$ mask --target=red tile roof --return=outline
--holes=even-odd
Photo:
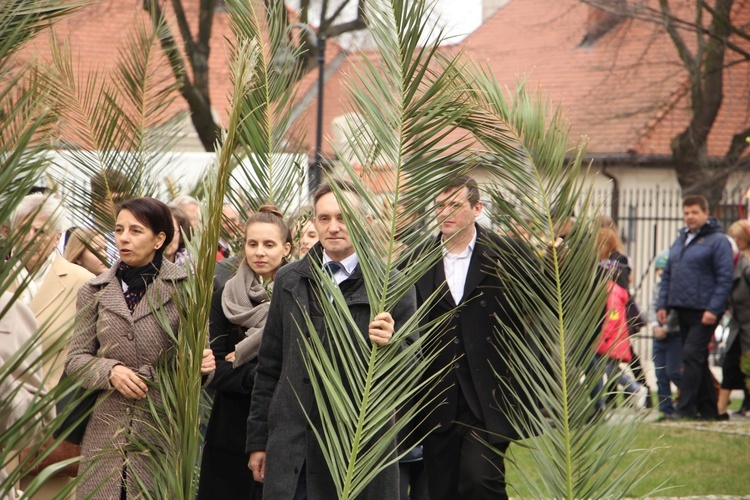
[[[635,154],[670,156],[669,140],[687,125],[689,103],[685,93],[687,77],[671,42],[662,31],[661,25],[629,20],[621,23],[589,47],[581,46],[590,8],[576,0],[513,0],[456,47],[445,47],[446,51],[465,50],[467,56],[490,66],[501,84],[513,88],[517,80],[525,77],[528,87],[538,88],[555,103],[562,103],[565,115],[571,124],[571,137],[590,136],[589,153],[606,155]],[[73,53],[79,57],[81,67],[107,68],[114,62],[113,52],[123,45],[135,18],[145,18],[141,0],[102,0],[56,28],[60,39],[70,37]],[[710,155],[722,156],[733,134],[750,126],[750,63],[744,62],[725,70],[723,105],[710,139]],[[227,14],[217,13],[214,20],[210,58],[211,103],[225,123],[230,83],[225,37],[230,36]],[[327,81],[324,99],[324,138],[333,137],[332,119],[345,113],[346,82],[364,56],[373,57],[373,53],[349,55],[347,60]],[[311,99],[299,122],[306,134],[305,146],[311,155],[314,147],[316,99]],[[299,84],[299,96],[316,90],[317,70],[312,70]],[[735,12],[746,23],[750,22],[750,0],[736,0]],[[195,31],[199,0],[183,0],[187,14]],[[342,49],[330,40],[326,56],[327,63],[338,57]],[[41,55],[48,53],[45,39],[41,39],[34,45]],[[324,155],[331,157],[335,155],[329,141],[324,141]],[[188,108],[179,97],[174,104],[175,112]],[[750,41],[734,40],[750,51]],[[729,53],[728,61],[738,57]]]
[[[525,79],[528,88],[538,89],[554,103],[561,103],[566,117],[571,125],[571,137],[589,136],[589,153],[601,155],[629,154],[671,156],[669,141],[688,124],[687,75],[677,56],[674,46],[659,24],[628,20],[621,23],[589,47],[582,46],[590,7],[576,0],[515,0],[499,11],[457,47],[445,51],[465,50],[467,56],[490,67],[501,84],[513,89],[518,80]],[[709,140],[710,156],[723,156],[733,134],[750,127],[750,63],[744,62],[725,70],[723,105]],[[343,95],[345,81],[362,56],[354,54],[325,88],[325,136],[332,137],[331,119],[345,111],[337,97]],[[740,0],[735,3],[735,14],[742,24],[750,22],[750,0]],[[750,41],[733,40],[750,52]],[[727,61],[740,59],[737,55],[727,51]],[[309,115],[307,129],[313,130],[314,116]],[[690,44],[694,35],[684,34]],[[325,149],[328,156],[333,154],[330,147]],[[314,110],[315,102],[308,108]]]

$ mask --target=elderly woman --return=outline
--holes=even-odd
[[[81,473],[92,466],[77,488],[77,498],[133,498],[141,496],[142,489],[150,490],[152,486],[147,457],[137,453],[128,454],[129,436],[147,436],[153,423],[148,400],[159,401],[158,387],[148,386],[146,381],[155,382],[158,363],[171,353],[172,339],[161,325],[167,321],[172,331],[177,333],[179,326],[179,313],[173,298],[174,292],[187,276],[183,270],[163,258],[163,252],[174,236],[172,216],[166,204],[151,198],[135,198],[122,203],[117,210],[115,237],[120,259],[113,267],[81,288],[78,297],[79,322],[66,364],[66,372],[83,383],[83,387],[101,390],[98,404],[90,418],[82,443]],[[204,350],[201,370],[203,374],[211,373],[216,365],[211,350]]]
[[[35,193],[24,197],[12,214],[10,220],[10,230],[15,239],[14,254],[18,255],[24,267],[19,276],[30,280],[21,295],[21,301],[28,305],[38,324],[45,326],[42,347],[46,359],[43,364],[44,384],[47,391],[55,386],[61,377],[66,354],[64,339],[71,333],[76,313],[75,297],[82,285],[95,276],[86,270],[66,260],[56,249],[64,230],[66,215],[59,198],[53,195]],[[70,483],[70,478],[59,475],[46,481],[36,498],[44,500],[54,498]],[[42,464],[47,466],[62,458],[71,458],[59,448]],[[25,489],[36,473],[31,471],[20,483],[21,488]],[[45,446],[50,448],[54,440],[50,439]]]

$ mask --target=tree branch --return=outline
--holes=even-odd
[[[677,50],[679,56],[683,63],[686,67],[692,78],[696,70],[696,63],[695,59],[690,52],[684,40],[677,30],[677,29],[673,21],[674,19],[669,6],[668,0],[658,0],[661,7],[663,24],[667,33],[672,40]]]
[[[194,50],[194,42],[186,16],[180,0],[172,0],[172,6],[175,13],[177,24],[184,43],[186,53],[192,69],[194,66],[194,62],[192,57]]]
[[[185,62],[171,31],[166,24],[163,11],[156,0],[144,0],[144,9],[149,13],[152,23],[158,34],[160,44],[166,56],[179,87],[179,91],[188,104],[191,111],[191,118],[202,144],[207,151],[213,151],[215,147],[214,143],[219,137],[219,127],[214,121],[211,113],[210,102],[207,91],[204,93],[191,82],[188,76]]]
[[[748,139],[750,139],[750,128],[749,128],[733,136],[729,149],[724,159],[724,163],[728,165],[734,165],[738,163],[742,154],[746,151],[749,146]]]
[[[329,37],[335,37],[348,32],[360,30],[366,28],[366,0],[358,0],[357,16],[354,20],[330,26],[329,26],[339,15],[345,3],[342,3],[337,10],[328,20],[324,33]]]

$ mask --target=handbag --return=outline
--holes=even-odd
[[[69,412],[59,427],[53,432],[53,436],[57,438],[68,430],[72,428],[63,440],[76,445],[80,445],[83,439],[92,412],[101,391],[89,391],[83,387],[79,387],[66,394],[57,401],[56,406],[58,414]],[[67,379],[68,375],[64,372],[60,380],[60,384]],[[71,409],[67,407],[74,405]]]

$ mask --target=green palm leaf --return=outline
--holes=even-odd
[[[351,83],[347,150],[340,152],[343,174],[354,182],[361,203],[356,203],[335,184],[333,188],[357,253],[370,304],[371,316],[383,311],[393,311],[413,290],[413,285],[441,256],[440,251],[420,252],[418,247],[432,238],[432,202],[467,165],[463,160],[472,141],[457,125],[469,109],[456,103],[462,99],[457,82],[460,66],[459,59],[444,57],[438,51],[441,32],[430,33],[427,20],[431,11],[424,2],[391,1],[368,7],[368,26],[378,47],[377,59],[366,58]],[[435,379],[424,376],[426,368],[436,357],[435,334],[442,321],[419,326],[434,301],[426,303],[404,324],[396,325],[397,332],[385,348],[372,346],[358,331],[340,291],[320,274],[322,296],[319,301],[326,319],[327,341],[320,340],[310,322],[300,326],[310,332],[310,340],[305,340],[309,371],[322,426],[314,429],[335,483],[339,498],[356,498],[378,474],[398,459],[391,446],[398,432],[408,432]],[[456,137],[449,146],[443,145],[446,137]],[[435,41],[422,45],[430,35]],[[395,270],[406,266],[404,274]],[[393,422],[397,410],[400,418]]]
[[[165,26],[157,24],[152,26],[142,21],[136,23],[123,46],[119,48],[115,67],[109,72],[94,70],[80,77],[70,49],[65,42],[52,38],[52,66],[46,75],[52,89],[48,102],[57,115],[58,134],[66,139],[62,154],[63,161],[57,161],[52,176],[60,184],[75,217],[74,226],[95,226],[100,232],[109,233],[114,226],[115,217],[113,204],[94,203],[90,195],[89,180],[106,172],[104,199],[119,200],[140,196],[155,196],[161,190],[158,164],[165,161],[165,156],[178,136],[177,129],[181,117],[171,115],[169,109],[176,95],[176,84],[163,60],[163,55],[156,42]],[[113,176],[119,176],[123,181],[110,186]]]
[[[188,246],[191,254],[196,256],[192,266],[187,267],[188,279],[175,298],[180,312],[180,331],[172,332],[164,312],[154,307],[154,314],[161,319],[161,325],[172,337],[175,347],[173,355],[157,372],[156,388],[159,392],[160,400],[150,400],[150,416],[154,424],[145,436],[132,436],[132,451],[147,455],[151,460],[150,475],[153,481],[154,491],[146,491],[144,478],[137,478],[143,489],[141,493],[148,498],[195,498],[198,483],[195,465],[200,449],[200,433],[202,398],[200,370],[203,350],[206,346],[215,264],[215,253],[221,225],[222,208],[231,166],[236,160],[234,153],[237,146],[241,107],[236,106],[231,109],[227,131],[217,145],[216,159],[205,187],[207,198],[202,210],[202,226]],[[257,39],[239,43],[232,64],[234,102],[239,103],[244,95],[249,91],[260,54],[260,45]]]
[[[287,14],[282,2],[266,2],[267,16],[258,16],[255,3],[247,0],[233,0],[228,3],[232,31],[237,42],[229,41],[234,55],[236,51],[235,44],[242,44],[250,40],[261,40],[264,44],[248,91],[236,105],[241,107],[242,117],[237,129],[238,145],[242,152],[241,160],[231,174],[231,184],[234,189],[229,191],[229,198],[241,214],[258,209],[261,204],[270,203],[289,213],[298,206],[305,187],[306,158],[296,153],[301,142],[299,127],[293,124],[291,115],[295,100],[299,71],[294,64],[299,50],[292,42],[282,17]],[[262,32],[260,19],[269,19]]]
[[[513,314],[530,321],[529,331],[517,332],[499,325],[497,335],[501,342],[501,351],[508,361],[515,380],[519,381],[523,398],[538,400],[538,405],[523,406],[511,414],[520,434],[534,436],[525,441],[542,480],[526,486],[534,497],[585,498],[621,496],[644,476],[649,450],[631,450],[631,437],[638,429],[642,416],[611,422],[593,417],[594,403],[590,395],[602,373],[602,367],[593,365],[595,335],[604,315],[606,299],[605,280],[597,274],[598,255],[595,246],[596,235],[590,189],[581,166],[584,148],[582,143],[570,150],[566,124],[559,109],[549,110],[544,99],[520,86],[509,97],[489,72],[474,67],[465,71],[466,84],[478,105],[476,114],[464,123],[486,147],[486,168],[493,180],[489,192],[495,211],[490,215],[501,230],[518,232],[523,227],[530,235],[527,248],[535,257],[532,262],[518,254],[505,255],[495,270],[507,283],[513,302]],[[527,262],[527,272],[536,272],[539,286],[529,286],[529,280],[504,271],[518,267],[519,262]],[[576,222],[562,245],[554,246],[561,223],[576,214]],[[626,458],[633,461],[616,475],[615,470]]]

